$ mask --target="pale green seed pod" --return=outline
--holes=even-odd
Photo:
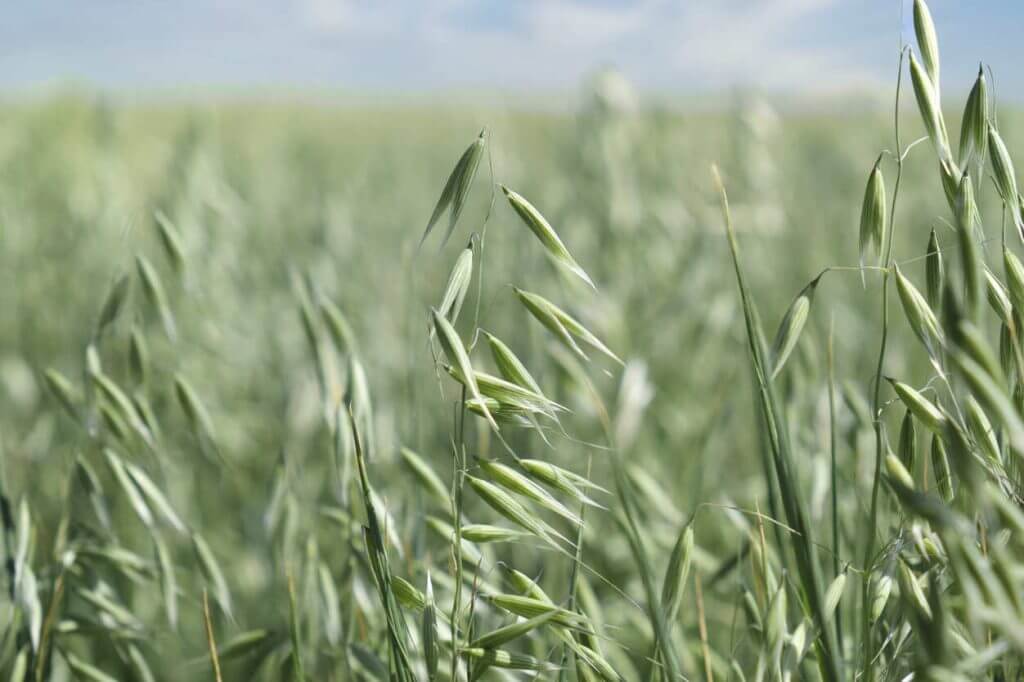
[[[898,576],[901,596],[926,619],[931,620],[932,616],[932,612],[926,596],[917,579],[909,567],[904,561],[899,562]]]
[[[512,207],[525,225],[529,228],[541,243],[549,260],[568,271],[595,289],[597,289],[590,277],[577,262],[565,246],[556,232],[539,211],[528,201],[523,197],[502,184],[501,189]]]
[[[994,429],[983,409],[973,395],[968,394],[966,402],[966,418],[968,429],[984,455],[992,462],[996,464],[1001,464],[1001,453]]]
[[[437,309],[439,313],[447,318],[450,322],[455,323],[461,310],[472,280],[473,264],[473,247],[471,242],[460,254],[451,272],[440,304]],[[435,332],[432,328],[431,335]]]
[[[952,159],[940,160],[939,167],[940,179],[948,204],[952,210],[955,210],[956,198],[962,173],[956,164]]]
[[[136,259],[137,269],[142,285],[143,292],[160,319],[168,338],[172,339],[176,338],[176,325],[162,283],[156,270],[144,256],[138,255]]]
[[[952,475],[946,449],[941,437],[936,435],[932,437],[931,446],[931,458],[933,474],[937,488],[944,501],[949,504],[954,498],[954,491],[952,483]]]
[[[959,145],[959,159],[961,164],[966,166],[973,158],[984,159],[987,151],[988,129],[988,100],[987,85],[983,69],[980,65],[978,75],[968,97],[963,115]]]
[[[468,524],[462,526],[461,533],[463,538],[468,541],[480,544],[495,542],[507,542],[517,540],[523,537],[526,534],[521,531],[488,524]]]
[[[941,310],[943,285],[945,277],[945,269],[943,256],[936,237],[936,232],[932,228],[926,251],[926,294],[928,303],[932,310]]]
[[[983,292],[983,264],[974,233],[974,216],[978,213],[974,197],[973,184],[968,173],[965,172],[960,181],[955,206],[955,213],[957,220],[957,235],[961,258],[961,267],[963,278],[965,315],[975,321],[980,313]]]
[[[674,622],[678,613],[689,572],[692,559],[694,542],[694,534],[692,526],[688,524],[678,538],[674,546],[665,574],[662,593],[662,604],[665,611],[665,618],[668,623]]]
[[[790,305],[780,323],[771,349],[772,367],[771,379],[775,378],[784,366],[786,361],[796,346],[808,317],[815,290],[820,278],[815,278],[812,282],[805,286]]]
[[[444,484],[430,465],[419,455],[407,447],[400,447],[400,454],[403,460],[419,481],[441,506],[446,511],[453,509],[452,503],[448,488]]]
[[[886,193],[884,179],[880,167],[882,157],[879,155],[869,175],[864,194],[860,219],[859,239],[860,249],[860,262],[863,266],[869,250],[873,248],[881,259],[887,232]]]
[[[984,271],[987,298],[991,308],[995,311],[998,316],[1001,323],[1006,324],[1012,324],[1013,311],[1007,290],[991,271],[985,268]]]
[[[422,615],[421,637],[427,671],[428,682],[433,682],[437,678],[439,663],[439,642],[437,626],[437,618],[431,577],[428,570],[426,584],[426,605]]]
[[[459,336],[448,320],[437,309],[432,309],[432,316],[437,335],[443,350],[449,361],[461,371],[464,378],[466,387],[470,390],[473,398],[481,403],[481,408],[485,417],[496,433],[500,430],[483,399],[476,381],[470,360]]]
[[[877,622],[885,608],[890,597],[893,585],[893,579],[887,575],[881,575],[874,582],[872,593],[871,618],[871,622]]]
[[[480,462],[480,468],[496,483],[502,487],[518,495],[531,499],[540,505],[564,518],[573,524],[578,526],[582,524],[582,519],[555,498],[542,487],[520,472],[498,461],[490,460]]]
[[[912,415],[909,410],[906,410],[900,427],[898,446],[898,455],[900,460],[904,465],[908,471],[913,472],[916,467],[917,441],[917,435],[916,426]]]
[[[914,285],[903,275],[897,265],[894,270],[899,295],[905,316],[913,331],[932,357],[936,356],[938,349],[945,341],[937,318],[925,299]]]
[[[931,80],[913,53],[910,54],[910,69],[912,83],[919,110],[927,133],[932,142],[940,161],[951,159],[948,138],[938,99],[938,95]]]
[[[890,451],[886,457],[885,463],[887,475],[893,480],[910,489],[914,489],[914,482],[910,473],[897,456]]]
[[[824,600],[824,615],[826,620],[830,620],[837,609],[844,592],[845,587],[847,580],[847,574],[844,569],[831,583],[825,593]]]
[[[620,365],[624,366],[624,362],[589,330],[574,318],[548,300],[536,294],[513,287],[517,296],[530,313],[540,322],[551,331],[572,351],[582,360],[589,361],[589,357],[585,354],[576,341],[577,338],[584,343],[607,356]]]
[[[56,399],[70,416],[77,421],[79,418],[78,412],[82,397],[80,391],[67,379],[60,373],[53,369],[48,369],[44,374],[44,379],[47,386]]]
[[[147,377],[149,352],[143,333],[139,328],[133,326],[129,341],[129,365],[133,381],[137,385],[141,385],[145,383]]]
[[[506,344],[494,335],[484,331],[492,356],[501,375],[507,380],[542,395],[542,392],[539,385],[526,368],[524,364]]]
[[[162,212],[157,210],[154,215],[155,223],[158,231],[158,235],[165,254],[175,273],[179,276],[185,271],[185,260],[184,251],[179,233],[169,218]]]
[[[391,575],[391,589],[398,601],[406,608],[419,612],[425,609],[427,604],[427,597],[409,582],[403,578],[397,575]]]
[[[1013,346],[1014,342],[1008,326],[1003,323],[1000,327],[999,352],[999,366],[1003,376],[1007,379],[1009,385],[1012,389],[1017,380],[1017,372],[1015,351]]]
[[[948,420],[946,416],[931,402],[925,398],[915,388],[891,378],[887,377],[894,390],[907,408],[922,424],[935,433],[941,433]]]
[[[913,19],[917,43],[927,73],[937,94],[939,92],[940,74],[940,68],[938,44],[935,28],[930,12],[924,0],[914,0]]]
[[[1016,212],[1012,210],[1019,205],[1018,193],[1014,167],[1008,151],[1000,135],[991,122],[988,126],[988,138],[992,168],[998,190],[1000,195],[1010,208],[1011,212]]]
[[[450,208],[448,226],[441,244],[442,248],[447,242],[454,230],[465,205],[469,191],[484,153],[486,141],[486,130],[483,130],[462,154],[449,176],[438,199],[419,243],[420,248],[443,213]]]

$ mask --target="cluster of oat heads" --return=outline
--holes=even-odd
[[[791,539],[799,583],[793,590],[807,605],[805,619],[796,630],[787,630],[787,608],[777,606],[786,589],[779,587],[761,612],[755,602],[748,610],[766,636],[758,671],[786,669],[811,646],[818,674],[824,679],[885,679],[910,673],[917,679],[1002,679],[1020,668],[1024,613],[1011,595],[1022,588],[1013,568],[1024,550],[1013,533],[1023,497],[1020,442],[1024,389],[1020,342],[1021,298],[1013,292],[1021,278],[1020,262],[1003,232],[1002,257],[992,264],[982,244],[987,234],[982,203],[991,200],[1010,224],[1020,227],[1021,208],[1012,161],[995,124],[983,69],[968,96],[955,154],[940,103],[940,66],[937,33],[925,1],[915,0],[916,50],[910,49],[909,74],[921,120],[939,163],[939,183],[948,198],[947,216],[935,215],[953,229],[952,245],[944,245],[935,229],[928,236],[923,260],[926,277],[924,294],[893,250],[897,195],[887,197],[882,154],[871,168],[863,200],[859,236],[861,265],[870,251],[878,252],[881,269],[862,269],[862,278],[879,271],[882,281],[882,340],[869,415],[859,421],[874,431],[876,446],[865,529],[844,539],[834,525],[831,552],[861,553],[861,609],[838,611],[847,581],[836,560],[832,585],[823,589],[823,565],[807,527],[786,423],[777,421],[781,403],[775,382],[805,323],[816,279],[797,298],[785,314],[770,355],[766,353],[754,304],[745,286],[726,205],[726,219],[746,317],[751,355],[775,466],[767,468],[769,488],[777,484],[783,520],[801,534]],[[886,377],[889,280],[894,279],[901,311],[932,374],[912,381]],[[898,440],[891,445],[886,425],[896,404],[904,406]],[[896,189],[908,154],[896,129]],[[930,457],[919,456],[918,425],[930,436]],[[996,191],[987,197],[978,180],[990,171]],[[896,398],[884,399],[883,376]],[[786,636],[771,631],[773,618]],[[895,586],[900,599],[889,598]]]
[[[357,188],[358,211],[331,190],[321,167],[331,152],[291,140],[266,164],[239,164],[236,150],[183,133],[151,201],[158,211],[95,262],[86,310],[59,340],[37,333],[39,302],[5,308],[0,333],[37,342],[39,403],[6,348],[0,359],[0,390],[5,400],[0,468],[0,678],[41,681],[139,679],[282,680],[1010,680],[1023,673],[1024,346],[1021,339],[1024,274],[1016,235],[1021,219],[1010,116],[996,120],[991,77],[980,69],[956,127],[945,108],[955,88],[940,85],[940,31],[924,2],[914,3],[916,43],[902,52],[903,105],[916,109],[887,151],[862,150],[860,171],[837,165],[835,177],[858,176],[857,201],[835,213],[856,214],[860,268],[831,267],[787,293],[756,285],[784,247],[758,234],[761,259],[737,238],[748,218],[722,197],[739,298],[723,275],[719,235],[695,231],[706,197],[680,188],[706,128],[672,142],[673,123],[620,109],[605,92],[600,116],[582,120],[578,144],[547,145],[563,128],[543,128],[544,149],[515,145],[532,176],[491,166],[489,133],[443,153],[455,169],[426,183],[399,143],[367,151],[369,175],[385,170],[395,186]],[[102,230],[95,197],[118,194],[106,171],[68,192],[68,204],[48,211],[52,169],[18,163],[0,185],[5,222],[33,225],[88,215],[90,243]],[[417,251],[418,265],[405,280],[368,255],[417,238],[442,248]],[[564,178],[532,157],[555,149],[581,167]],[[50,253],[18,229],[4,229],[5,252],[24,240],[39,253]],[[746,326],[746,364],[731,339],[739,312]],[[779,304],[774,335],[761,324],[760,305]],[[904,208],[906,189],[926,175],[933,191],[913,185],[916,216]],[[820,250],[808,248],[786,262],[818,264]],[[860,276],[865,286],[849,291],[831,283]],[[819,328],[824,313],[836,323],[826,343]],[[771,160],[787,172],[806,155]],[[34,174],[46,178],[47,194],[25,181]],[[749,208],[742,180],[729,190]],[[423,236],[407,231],[426,216]]]

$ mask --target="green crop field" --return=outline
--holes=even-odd
[[[1024,674],[1024,215],[1012,159],[1024,158],[1024,118],[994,100],[990,74],[980,74],[969,96],[939,92],[939,59],[927,8],[915,4],[916,42],[902,53],[887,104],[791,110],[751,96],[713,107],[639,103],[617,75],[601,75],[575,110],[450,103],[131,102],[80,93],[0,104],[0,556],[0,678],[15,680],[761,680],[1017,680]]]

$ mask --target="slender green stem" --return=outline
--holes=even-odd
[[[872,643],[873,624],[870,613],[871,601],[871,565],[874,557],[878,518],[879,496],[884,449],[881,409],[881,382],[888,341],[888,311],[889,305],[888,292],[893,245],[895,238],[895,217],[903,166],[899,120],[902,71],[906,49],[900,48],[894,112],[894,125],[897,171],[889,216],[889,235],[883,262],[886,269],[883,274],[881,300],[881,313],[882,333],[873,386],[873,400],[872,405],[876,455],[865,550],[863,563],[862,602],[862,617],[863,621],[862,640],[864,660],[863,667],[867,681],[873,679],[872,661],[874,654]]]
[[[830,323],[827,352],[829,421],[830,432],[831,486],[832,546],[833,568],[833,579],[840,574],[840,545],[838,501],[837,451],[838,447],[837,439],[835,393],[834,348],[834,318]],[[837,604],[835,611],[835,623],[837,639],[840,652],[843,651],[842,621],[840,605]]]

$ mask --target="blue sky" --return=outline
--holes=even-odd
[[[398,94],[480,90],[499,92],[572,91],[586,74],[601,66],[615,66],[642,89],[681,95],[725,91],[746,86],[781,92],[838,93],[856,89],[892,87],[900,31],[901,3],[905,1],[903,34],[910,39],[908,0],[394,0],[34,0],[6,4],[0,23],[0,92],[11,92],[71,82],[116,90],[173,90],[177,88],[316,89]],[[981,58],[994,67],[997,87],[1004,98],[1020,99],[1024,76],[1019,68],[1024,52],[1018,45],[1024,24],[1024,3],[1020,0],[932,0],[931,5],[939,32],[945,93],[967,90]]]

